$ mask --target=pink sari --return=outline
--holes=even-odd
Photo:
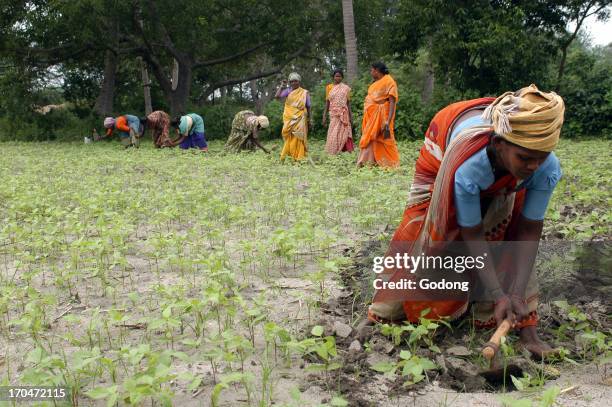
[[[350,87],[342,83],[332,86],[328,96],[329,104],[330,122],[327,135],[327,139],[325,149],[328,154],[334,155],[344,151],[353,152],[353,147],[352,132],[347,103],[349,97]]]

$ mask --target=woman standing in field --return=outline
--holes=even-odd
[[[257,137],[258,130],[267,128],[269,125],[269,121],[267,117],[262,115],[258,116],[253,112],[249,110],[237,112],[233,120],[231,131],[225,146],[226,151],[237,152],[244,150],[253,151],[257,147],[268,153],[270,152],[262,146]]]
[[[369,87],[364,103],[364,111],[362,125],[362,134],[359,145],[361,150],[357,163],[358,167],[367,164],[376,164],[382,167],[397,168],[400,164],[400,158],[394,135],[394,121],[398,96],[397,82],[390,76],[388,69],[384,63],[377,62],[372,64],[370,73],[374,81]]]
[[[328,84],[326,88],[326,102],[323,114],[322,125],[326,126],[327,113],[329,112],[330,122],[327,134],[327,139],[325,149],[328,154],[335,155],[344,151],[349,152],[353,152],[352,126],[353,118],[350,103],[350,94],[351,88],[342,82],[344,78],[342,69],[336,69],[333,73],[334,84]]]
[[[283,162],[287,155],[291,157],[295,160],[301,160],[307,155],[307,139],[308,129],[312,126],[311,115],[311,104],[309,92],[300,86],[301,76],[294,72],[289,75],[289,83],[290,87],[287,87],[287,82],[284,80],[274,96],[278,99],[285,99],[282,134],[284,142],[280,157]]]
[[[169,134],[170,118],[168,114],[163,111],[154,111],[142,120],[144,126],[144,130],[150,129],[152,133],[152,137],[155,148],[160,148],[170,141]]]
[[[437,253],[450,247],[449,242],[465,242],[461,250],[475,257],[484,255],[482,268],[470,270],[466,276],[471,285],[469,291],[458,296],[450,290],[434,293],[430,291],[381,289],[377,291],[369,311],[370,320],[394,320],[407,319],[415,323],[424,313],[429,318],[448,317],[453,320],[464,314],[471,302],[476,325],[493,326],[508,318],[519,330],[522,345],[535,356],[543,357],[555,352],[550,346],[539,339],[536,328],[537,324],[538,286],[533,266],[542,232],[544,216],[553,191],[562,174],[558,160],[553,151],[558,144],[565,109],[563,99],[554,92],[546,93],[532,85],[514,92],[507,92],[497,98],[484,98],[454,103],[439,111],[430,123],[416,165],[415,174],[403,220],[394,235],[387,256]],[[384,270],[386,281],[400,281],[404,278],[411,279],[412,272],[395,266]],[[515,242],[501,246],[501,252],[492,257],[489,245],[495,241]]]
[[[143,130],[143,127],[140,120],[137,116],[126,114],[116,118],[112,117],[106,117],[104,121],[104,126],[107,130],[105,136],[100,138],[107,138],[112,136],[114,130],[117,130],[122,144],[127,148],[131,146],[139,147],[139,139]]]
[[[205,131],[203,118],[199,115],[195,113],[189,113],[189,114],[177,117],[171,123],[173,127],[177,128],[178,137],[173,140],[169,140],[164,146],[173,147],[177,145],[182,149],[196,148],[203,152],[208,151],[205,135]]]

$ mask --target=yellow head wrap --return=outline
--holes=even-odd
[[[564,103],[562,98],[554,92],[547,93],[539,90],[534,84],[514,92],[507,92],[498,97],[483,113],[483,119],[492,121],[495,133],[512,143],[533,150],[549,152],[553,150],[558,143],[561,129],[564,118]]]

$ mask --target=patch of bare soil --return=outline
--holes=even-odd
[[[129,262],[126,273],[119,269],[110,270],[107,277],[113,281],[115,295],[111,295],[101,287],[99,281],[91,276],[82,277],[73,289],[74,296],[58,298],[51,323],[41,335],[49,343],[56,338],[74,338],[75,344],[83,346],[76,338],[86,338],[91,330],[93,344],[114,358],[117,347],[134,348],[143,343],[157,344],[175,351],[192,352],[181,340],[172,340],[161,328],[150,329],[147,319],[161,312],[160,288],[181,288],[183,298],[196,298],[199,292],[193,287],[201,286],[205,280],[205,275],[193,275],[196,284],[190,286],[182,275],[167,264],[153,265],[145,256],[150,247],[142,242],[126,256]],[[263,357],[265,347],[263,327],[257,325],[254,329],[253,354],[245,358],[243,364],[238,360],[221,364],[214,370],[206,358],[196,356],[191,360],[174,360],[173,370],[178,373],[188,372],[202,377],[202,383],[194,392],[187,389],[187,383],[177,380],[172,383],[172,390],[175,394],[173,401],[177,406],[196,406],[209,405],[214,388],[223,374],[239,371],[252,375],[250,395],[240,383],[234,384],[220,395],[219,406],[254,405],[269,398],[280,405],[320,405],[325,399],[330,400],[329,386],[309,384],[309,373],[303,360],[294,355],[288,363],[281,358],[268,361]],[[268,318],[294,333],[305,332],[315,323],[318,312],[319,286],[303,276],[316,270],[316,263],[305,255],[298,268],[288,264],[275,266],[268,276],[247,272],[236,277],[243,287],[239,294],[252,305],[261,298],[261,306]],[[36,346],[19,339],[8,341],[0,340],[0,369],[7,363],[15,375],[20,375],[25,367],[18,361]],[[132,310],[131,318],[124,322],[102,324],[111,310],[126,312],[132,307],[127,298],[128,293],[137,293],[143,304]],[[47,273],[43,273],[30,283],[41,291],[49,290]],[[242,325],[221,322],[224,330],[237,332],[248,337],[248,328]],[[336,297],[340,291],[335,281],[329,279],[325,280],[326,293]],[[208,321],[204,329],[208,332],[217,332],[220,326],[214,319]],[[85,405],[105,405],[105,401],[95,401],[82,396],[78,403]],[[227,240],[228,252],[239,254],[238,242]],[[300,388],[299,404],[291,398],[291,390]],[[68,354],[78,351],[80,346],[64,346],[62,350]],[[271,371],[266,390],[262,389],[263,377]],[[64,316],[72,316],[76,321],[67,321]],[[227,291],[226,297],[231,298],[233,292]],[[239,263],[239,257],[231,260]],[[102,386],[113,384],[101,382]],[[175,331],[172,337],[179,337]]]

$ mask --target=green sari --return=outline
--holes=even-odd
[[[252,140],[252,134],[257,125],[256,116],[251,110],[245,110],[237,113],[233,119],[231,131],[225,146],[225,149],[230,152],[239,152],[243,150],[247,150],[251,151],[255,150],[256,145]]]

